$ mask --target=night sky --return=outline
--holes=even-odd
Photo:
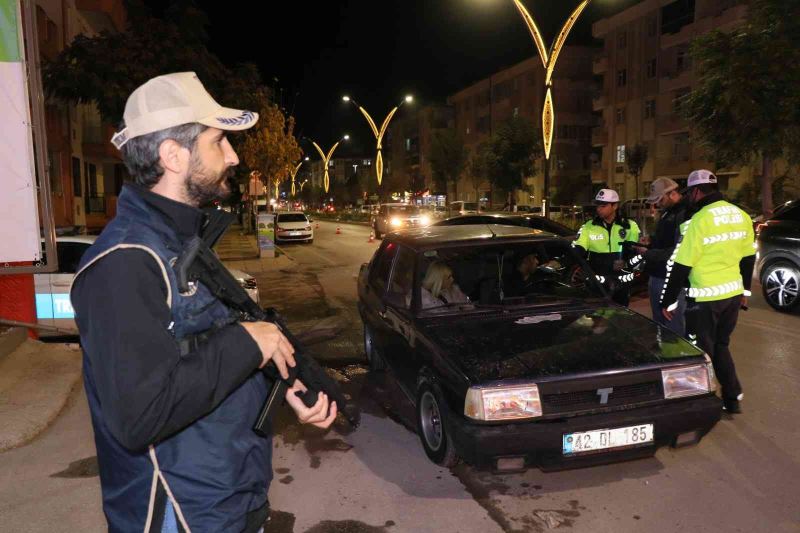
[[[258,64],[266,85],[274,86],[284,108],[296,117],[298,133],[328,147],[346,132],[354,139],[349,148],[342,145],[337,154],[354,153],[371,154],[372,132],[354,105],[341,102],[342,94],[349,94],[361,103],[379,124],[388,111],[408,93],[413,94],[418,103],[444,102],[446,96],[496,71],[528,58],[537,52],[527,29],[511,0],[348,0],[337,2],[300,1],[228,2],[198,0],[197,4],[210,16],[209,49],[227,63],[247,61]],[[549,44],[570,12],[578,5],[578,0],[527,0],[526,4]],[[594,0],[583,14],[567,40],[569,44],[591,44],[591,22],[634,4],[636,0]],[[225,97],[215,94],[223,105]]]

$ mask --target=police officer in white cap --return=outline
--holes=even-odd
[[[595,273],[608,288],[612,290],[612,299],[621,305],[627,306],[629,302],[629,284],[620,279],[625,261],[625,255],[633,255],[633,250],[624,243],[638,243],[640,230],[636,222],[618,215],[619,197],[617,192],[611,189],[601,189],[597,194],[595,200],[597,215],[580,228],[577,239],[573,243],[573,247],[578,248],[580,253],[586,254],[590,265]]]
[[[717,187],[717,177],[709,170],[696,170],[689,175],[687,197],[698,211],[682,226],[682,235],[667,265],[667,277],[661,300],[662,314],[670,321],[677,306],[679,293],[687,286],[686,328],[688,337],[711,357],[716,375],[722,387],[723,405],[730,414],[739,413],[742,390],[729,348],[730,337],[736,326],[740,306],[746,308],[755,260],[754,233],[751,218],[738,207],[724,200]]]

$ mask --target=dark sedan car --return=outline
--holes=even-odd
[[[710,359],[698,348],[647,318],[611,302],[583,260],[574,253],[569,241],[543,232],[512,226],[435,226],[388,235],[371,261],[362,267],[358,281],[359,309],[364,325],[365,350],[372,371],[387,369],[416,409],[419,437],[429,458],[440,465],[453,465],[461,458],[474,465],[504,472],[535,466],[542,468],[567,468],[652,455],[659,445],[679,446],[698,442],[719,420],[722,412]]]
[[[549,232],[559,236],[573,238],[577,235],[576,231],[562,224],[543,217],[531,214],[499,214],[488,214],[468,215],[453,217],[436,223],[435,226],[449,226],[479,224],[494,224],[526,227]]]
[[[797,295],[800,288],[800,200],[794,200],[779,207],[772,218],[757,226],[757,271],[764,297],[773,308],[780,311],[793,311],[800,302]]]

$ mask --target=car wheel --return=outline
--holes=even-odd
[[[778,311],[787,312],[796,308],[800,302],[798,298],[798,290],[800,286],[800,270],[797,265],[787,261],[779,261],[769,265],[762,274],[761,282],[763,295],[768,304]]]
[[[459,461],[452,438],[447,430],[445,421],[446,413],[446,406],[433,386],[422,384],[419,389],[417,396],[417,426],[420,439],[427,456],[436,464],[446,467],[455,466]]]
[[[364,349],[370,371],[381,371],[385,370],[386,366],[384,361],[375,345],[374,333],[371,327],[365,324],[364,329]]]

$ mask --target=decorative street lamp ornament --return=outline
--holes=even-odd
[[[544,174],[545,179],[543,203],[547,206],[549,182],[549,160],[552,144],[555,121],[554,107],[551,88],[554,69],[559,55],[570,31],[581,13],[587,6],[590,0],[582,0],[563,25],[558,35],[548,51],[541,34],[534,20],[520,0],[513,0],[514,3],[528,27],[537,49],[545,71],[545,96],[542,111],[542,124],[543,146],[546,160]],[[543,214],[547,216],[547,208]]]
[[[323,161],[324,173],[324,190],[326,194],[329,190],[329,173],[328,169],[329,163],[335,150],[341,141],[338,141],[334,144],[326,155],[322,149],[316,142],[312,141],[313,146],[314,146],[320,155]],[[347,134],[343,138],[346,140],[350,138]]]
[[[545,159],[549,160],[552,143],[553,132],[554,128],[554,110],[551,93],[551,90],[548,86],[547,90],[542,113],[543,144],[545,155]]]
[[[379,129],[375,122],[365,109],[349,96],[343,96],[343,101],[347,102],[351,102],[356,105],[369,124],[377,141],[376,170],[377,182],[380,187],[382,180],[383,167],[382,150],[382,140],[384,135],[393,116],[403,103],[409,103],[413,101],[413,97],[408,94],[399,105],[394,107],[387,115]]]
[[[291,170],[291,193],[292,197],[294,197],[296,193],[295,182],[295,178],[303,162],[302,159],[296,166],[292,172]]]

